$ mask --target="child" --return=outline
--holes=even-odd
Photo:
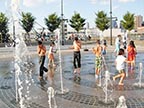
[[[129,62],[130,60],[129,67],[132,69],[134,69],[135,63],[136,53],[137,55],[136,48],[134,43],[135,42],[131,40],[128,46],[127,50],[128,54],[128,58],[127,58]]]
[[[114,53],[115,51],[117,56],[118,53],[120,48],[121,40],[120,42],[121,35],[118,35],[116,39],[115,40],[115,50]]]
[[[114,80],[120,77],[119,85],[124,85],[123,82],[124,79],[126,75],[124,68],[125,68],[124,65],[125,67],[124,63],[126,62],[130,62],[128,61],[127,60],[124,56],[124,49],[120,49],[117,57],[115,61],[116,67],[117,71],[118,69],[119,74],[117,74],[117,75],[113,77],[113,81],[116,81]]]
[[[79,76],[80,75],[81,61],[81,55],[80,51],[81,47],[81,41],[77,38],[79,37],[75,37],[73,44],[73,46],[69,47],[74,50],[74,54],[73,59],[74,59],[73,63],[74,67],[74,74],[77,74],[77,72]]]
[[[102,48],[104,48],[102,50],[102,54],[105,55],[106,55],[106,51],[107,45],[106,40],[104,40]]]
[[[48,70],[44,65],[45,61],[46,49],[47,48],[43,45],[42,41],[38,41],[37,52],[39,56],[39,58],[40,70],[38,71],[40,71],[39,75],[39,79],[43,79],[43,71],[47,72]]]
[[[51,65],[55,66],[54,61],[54,56],[53,52],[54,54],[54,49],[55,43],[53,42],[49,44],[51,45],[50,46],[48,54],[49,64],[47,65]]]
[[[96,57],[95,64],[95,76],[96,80],[97,80],[100,73],[100,71],[102,63],[102,46],[100,44],[100,40],[97,40],[96,45],[96,47],[92,49],[92,50]]]

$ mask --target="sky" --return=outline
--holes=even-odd
[[[69,20],[74,14],[74,12],[80,13],[81,17],[86,19],[86,22],[89,22],[90,27],[95,27],[95,20],[96,16],[95,13],[97,13],[99,11],[104,11],[109,17],[110,15],[110,0],[63,0],[63,6],[64,18]],[[61,0],[20,0],[19,11],[28,12],[32,13],[32,15],[36,18],[36,22],[37,22],[42,26],[37,25],[37,27],[45,26],[44,22],[44,18],[49,17],[47,16],[55,12],[59,17],[61,14]],[[144,18],[144,0],[112,0],[112,15],[113,17],[117,17],[119,23],[121,19],[122,21],[123,15],[124,15],[128,12],[127,11],[136,15],[142,15]],[[12,0],[0,0],[0,12],[1,12],[5,13],[8,17],[12,17],[10,15],[11,5],[10,5]],[[14,0],[12,1],[16,1],[18,0]]]

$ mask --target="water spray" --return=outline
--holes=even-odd
[[[57,108],[57,106],[55,98],[55,91],[52,87],[48,87],[47,94],[48,92],[48,100],[49,108],[52,108],[52,98],[54,102],[54,108]]]

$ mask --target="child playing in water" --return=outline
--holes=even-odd
[[[69,47],[74,50],[74,55],[73,59],[74,59],[73,63],[74,67],[74,74],[77,74],[77,72],[79,76],[80,75],[81,61],[81,55],[80,51],[81,47],[81,41],[77,38],[79,37],[75,37],[73,44],[73,46]]]
[[[102,46],[103,50],[102,48],[102,54],[105,55],[106,55],[107,44],[105,39]]]
[[[37,52],[39,56],[39,58],[40,70],[38,71],[40,71],[39,75],[39,79],[43,79],[43,71],[47,72],[48,70],[44,65],[45,61],[46,49],[47,48],[43,45],[42,41],[38,41]]]
[[[102,63],[102,46],[100,44],[100,40],[97,40],[96,43],[96,48],[95,46],[92,50],[96,57],[95,64],[95,76],[96,80],[97,80],[100,73],[100,71]]]
[[[115,51],[114,51],[116,54],[117,55],[119,51],[121,42],[120,37],[121,39],[121,35],[117,35],[116,39],[115,40]]]
[[[114,80],[120,77],[119,85],[124,85],[123,81],[126,75],[124,68],[125,68],[124,65],[125,67],[124,63],[126,62],[129,63],[129,61],[127,61],[127,60],[124,56],[124,49],[120,49],[117,57],[115,61],[116,66],[116,70],[117,69],[119,73],[115,76],[113,77],[113,81],[116,81]]]
[[[51,65],[55,66],[54,61],[54,56],[53,52],[54,54],[54,49],[55,43],[53,42],[49,44],[51,45],[50,46],[48,54],[49,64],[47,65]]]
[[[134,41],[131,40],[129,44],[127,49],[128,55],[127,59],[128,59],[129,62],[130,60],[129,67],[132,69],[134,69],[135,65],[135,60],[137,52],[136,49],[134,42]]]

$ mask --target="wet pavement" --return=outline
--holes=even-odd
[[[0,108],[50,108],[48,102],[48,96],[47,91],[48,87],[52,86],[55,91],[55,97],[57,108],[116,108],[118,102],[118,98],[123,95],[126,99],[126,105],[130,108],[144,108],[144,96],[143,98],[144,90],[144,86],[141,87],[133,85],[139,81],[139,63],[144,63],[143,49],[139,49],[136,60],[136,68],[133,70],[129,70],[126,68],[127,75],[128,75],[124,81],[124,86],[118,86],[118,79],[115,83],[111,80],[113,75],[117,73],[114,62],[115,56],[113,52],[114,48],[110,46],[107,55],[104,57],[105,59],[107,69],[110,73],[111,77],[110,78],[110,83],[108,83],[108,100],[105,104],[105,96],[104,87],[104,82],[105,68],[102,69],[102,75],[101,79],[102,85],[98,86],[95,80],[94,74],[95,70],[95,58],[94,54],[90,51],[81,51],[82,60],[81,58],[82,65],[81,70],[81,80],[78,82],[73,81],[73,55],[72,50],[67,50],[68,46],[63,47],[61,52],[62,56],[61,61],[62,59],[62,81],[61,79],[60,66],[58,53],[55,54],[55,61],[57,65],[55,70],[54,81],[52,84],[45,78],[41,82],[38,78],[39,70],[38,58],[35,51],[36,47],[32,47],[28,48],[29,50],[29,54],[31,57],[29,64],[27,64],[27,69],[26,69],[29,73],[23,73],[21,78],[22,82],[22,89],[23,107],[20,106],[20,98],[16,102],[16,95],[15,76],[15,72],[14,65],[15,65],[13,56],[14,54],[14,49],[12,48],[6,49],[2,48],[0,55],[4,56],[0,58]],[[52,98],[52,108],[56,108],[56,107]],[[144,81],[144,74],[142,74],[142,86]],[[93,45],[89,46],[84,46],[90,49]],[[47,66],[48,62],[46,58],[45,66]],[[46,72],[43,76],[47,76]],[[62,85],[64,89],[61,89]],[[10,52],[12,54],[7,54]],[[65,91],[62,93],[63,90]]]

